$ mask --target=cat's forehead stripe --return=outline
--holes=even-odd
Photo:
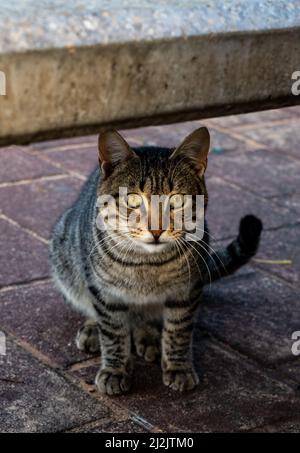
[[[163,194],[167,195],[173,192],[188,193],[192,195],[198,194],[202,194],[206,192],[205,183],[197,177],[192,167],[187,161],[180,159],[174,159],[170,160],[169,157],[173,150],[164,148],[154,149],[150,147],[144,148],[136,148],[135,151],[139,159],[133,159],[122,164],[116,169],[111,178],[106,181],[102,181],[99,190],[103,193],[109,193],[118,192],[118,187],[125,187],[132,192],[140,192],[148,194]]]

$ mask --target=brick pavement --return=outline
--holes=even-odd
[[[212,235],[217,244],[236,235],[239,217],[249,212],[259,215],[265,224],[261,248],[257,257],[237,274],[206,288],[197,323],[194,345],[196,366],[202,383],[195,391],[185,395],[177,395],[162,386],[159,365],[146,365],[137,359],[135,380],[131,393],[120,398],[110,398],[96,393],[93,380],[100,358],[79,353],[74,345],[74,337],[82,318],[65,305],[50,280],[47,262],[47,241],[51,227],[57,217],[75,198],[86,177],[97,163],[97,141],[95,136],[40,143],[25,147],[0,148],[0,330],[7,335],[7,355],[0,358],[0,432],[63,432],[230,432],[300,432],[300,358],[292,354],[292,333],[300,329],[300,183],[300,107],[201,121],[209,127],[212,135],[212,147],[207,175],[210,198],[208,216]],[[124,135],[132,145],[176,145],[188,133],[199,126],[199,121],[181,124],[124,131]]]

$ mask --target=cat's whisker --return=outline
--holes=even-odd
[[[219,270],[219,268],[212,254],[202,245],[201,241],[197,242],[197,244],[205,251],[210,258],[214,264],[214,266],[220,277],[222,276]],[[221,260],[216,253],[217,259],[218,257],[222,264],[226,272],[226,270],[224,263]],[[207,242],[204,243],[207,245],[209,245],[205,243]]]
[[[186,241],[183,237],[183,239],[187,245],[187,246],[191,246],[196,252],[201,259],[205,265],[208,272],[209,277],[210,281],[210,289],[211,287],[212,280],[211,276],[211,272],[210,272],[208,264],[207,265],[206,261],[199,251],[192,245],[190,241]]]
[[[217,238],[211,234],[206,230],[202,229],[197,226],[197,230],[205,234],[210,238],[215,241],[217,240]],[[184,220],[187,222],[192,219],[191,218],[191,217],[188,218]],[[202,238],[199,238],[196,236],[197,239],[202,240]]]
[[[226,269],[225,265],[217,252],[208,244],[204,242],[202,243],[206,245],[204,246],[208,246],[209,248],[214,254],[217,257],[225,272],[226,273],[227,273],[227,269]],[[220,272],[218,271],[218,267],[212,255],[207,252],[209,255],[213,260],[214,261],[216,270],[219,272],[219,275],[221,275]],[[200,241],[199,244],[200,245],[202,246],[202,244]]]
[[[98,251],[99,246],[100,246],[104,243],[111,240],[116,240],[114,239],[120,238],[120,234],[109,234],[111,235],[107,235],[99,241],[96,244],[93,248],[91,252],[89,253],[88,258],[90,258],[95,255]]]
[[[189,288],[191,285],[191,270],[189,261],[187,256],[186,255],[185,251],[178,240],[177,240],[178,242],[177,243],[180,248],[182,247],[182,252],[185,259],[188,267],[189,277]]]
[[[126,260],[128,253],[134,248],[134,244],[133,240],[130,244],[129,242],[128,248],[127,246],[126,252],[123,259],[125,263],[126,261]]]
[[[207,246],[216,256],[220,262],[225,272],[227,272],[226,268],[222,260],[216,251],[211,245],[204,241],[202,240],[204,239],[198,239],[200,240],[195,242],[200,245],[201,242]],[[202,233],[205,233],[213,239],[215,238],[206,231],[198,228]],[[218,269],[217,265],[216,268],[217,269]]]
[[[174,245],[175,245],[179,255],[179,257],[180,259],[182,255],[183,257],[182,252],[181,247],[180,249],[177,241],[179,240],[175,239],[174,241]]]
[[[208,243],[204,242],[201,238],[197,238],[197,236],[195,237],[200,240],[196,241],[196,243],[207,252],[207,253],[210,257],[214,263],[215,268],[221,277],[220,271],[219,273],[217,262],[216,264],[214,257],[210,254],[208,250],[205,249],[204,245],[208,247],[214,254],[217,257],[221,264],[226,274],[227,272],[227,270],[222,260],[218,254]],[[188,242],[190,242],[189,240]]]
[[[88,256],[88,258],[90,258],[94,252],[101,244],[109,239],[114,236],[116,237],[120,235],[116,234],[113,234],[115,235],[110,234],[112,235],[106,235],[105,237],[93,244],[93,247],[91,251]]]
[[[197,262],[197,261],[192,253],[191,254],[191,255],[197,267],[199,274],[202,280],[202,273]],[[188,248],[185,242],[182,238],[179,238],[179,240],[183,246],[185,246],[187,249],[188,251]]]
[[[108,247],[108,250],[111,251],[117,247],[121,246],[120,245],[125,243],[126,244],[128,243],[128,239],[126,238],[127,239],[122,239],[122,240],[115,243],[112,247]]]

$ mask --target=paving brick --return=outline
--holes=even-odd
[[[17,337],[25,341],[48,357],[54,362],[60,366],[65,367],[75,362],[88,358],[89,356],[78,351],[75,344],[76,333],[83,323],[85,318],[77,313],[63,301],[62,296],[55,290],[51,284],[44,284],[14,289],[0,294],[0,308],[1,312],[0,327]]]
[[[23,148],[15,146],[5,148],[0,148],[0,183],[11,182],[28,179],[38,178],[44,176],[49,176],[63,173],[55,167],[36,157],[25,152]]]
[[[205,297],[200,311],[195,337],[195,363],[203,382],[196,391],[180,396],[162,385],[160,367],[137,360],[134,386],[129,395],[118,398],[117,402],[144,419],[145,427],[157,426],[168,432],[220,431],[299,432],[300,408],[300,361],[291,352],[293,332],[300,330],[299,293],[299,224],[300,220],[299,183],[299,134],[298,127],[299,107],[288,109],[211,120],[175,124],[165,127],[151,127],[121,132],[133,146],[146,145],[177,146],[185,136],[202,124],[209,126],[212,137],[212,147],[207,174],[210,199],[208,217],[212,235],[221,238],[236,236],[240,216],[252,212],[261,217],[268,231],[264,231],[258,259],[277,260],[292,259],[293,265],[274,265],[254,262],[244,267],[234,276],[214,284],[205,290]],[[143,432],[144,428],[135,419],[119,420],[102,405],[111,405],[111,398],[102,396],[99,403],[63,378],[65,367],[77,379],[84,380],[94,390],[93,383],[98,367],[99,358],[79,353],[74,343],[75,334],[84,319],[66,305],[50,283],[39,283],[0,292],[1,329],[24,341],[60,367],[56,372],[44,366],[13,343],[9,342],[8,366],[0,367],[0,431],[61,431],[130,433]],[[2,212],[26,227],[45,237],[61,212],[72,203],[82,185],[78,178],[66,178],[0,188],[0,204]],[[0,286],[48,276],[47,246],[21,229],[0,218]],[[97,136],[89,136],[35,144],[30,146],[66,169],[87,175],[97,162]],[[26,153],[23,148],[0,149],[0,181],[4,182],[50,176],[61,172],[50,163]],[[231,135],[231,131],[269,147],[256,149]],[[14,167],[10,169],[10,157],[14,157]],[[297,159],[291,160],[290,153]]]
[[[75,178],[65,177],[66,178],[48,181],[36,181],[29,184],[24,184],[11,187],[4,187],[0,188],[0,204],[2,212],[16,221],[21,225],[26,227],[47,238],[52,227],[61,213],[68,207],[69,207],[76,198],[83,182]]]
[[[202,125],[208,125],[211,135],[211,148],[219,150],[245,150],[250,148],[245,143],[210,127],[209,121],[194,121],[163,126],[157,126],[128,130],[121,130],[120,132],[124,137],[133,147],[138,146],[160,146],[173,147],[178,146],[187,135]],[[62,165],[66,169],[79,172],[87,176],[97,164],[97,136],[89,136],[80,138],[59,140],[31,145],[36,149],[42,150],[44,155],[56,162]]]
[[[200,309],[198,325],[212,333],[217,337],[243,353],[262,363],[273,365],[280,362],[293,359],[291,335],[294,331],[299,330],[300,320],[299,291],[291,289],[283,282],[254,271],[242,276],[229,277],[213,284],[205,290],[204,299]]]
[[[58,432],[70,429],[81,424],[94,421],[110,415],[110,411],[104,406],[48,368],[24,351],[14,343],[8,340],[7,345],[7,355],[1,358],[3,362],[0,368],[0,429],[1,433],[18,432]]]
[[[298,105],[299,106],[295,106],[288,108],[288,110],[289,114],[297,118],[298,119],[300,119],[300,106]]]
[[[209,121],[195,121],[191,122],[180,123],[163,126],[150,127],[131,130],[120,131],[128,142],[134,146],[148,146],[177,147],[182,142],[184,138],[196,129],[202,126],[207,126],[210,132],[211,138],[211,149],[231,151],[241,151],[250,149],[248,145],[243,142],[228,135],[226,133],[220,132],[212,128]]]
[[[300,396],[300,356],[295,356],[294,359],[279,365],[276,369],[277,371],[281,372],[284,377],[285,375],[285,381],[291,383],[299,394]],[[299,326],[299,330],[300,332],[300,328]]]
[[[285,198],[295,193],[300,193],[300,161],[290,158],[282,153],[271,152],[267,150],[255,150],[250,152],[240,153],[228,152],[218,155],[212,153],[209,160],[209,168],[210,174],[227,179],[263,197],[270,197]]]
[[[288,196],[289,197],[274,198],[274,200],[278,205],[283,206],[287,208],[291,211],[293,211],[297,213],[298,219],[300,215],[300,197],[298,191],[298,190],[295,186],[295,193]]]
[[[207,217],[211,235],[216,239],[221,239],[237,235],[239,224],[241,217],[247,214],[254,214],[261,218],[264,224],[264,229],[277,228],[281,226],[295,223],[300,220],[300,215],[284,206],[280,206],[268,200],[264,200],[257,196],[217,178],[209,178],[207,182],[209,201],[207,213]]]
[[[291,261],[291,264],[261,263],[255,262],[255,265],[262,269],[279,276],[295,284],[300,285],[300,245],[299,241],[300,233],[300,224],[292,227],[284,228],[278,230],[263,232],[260,249],[256,257],[258,259],[272,261]]]
[[[42,151],[52,149],[70,148],[80,146],[85,146],[86,144],[90,144],[97,143],[97,135],[90,135],[86,136],[81,136],[77,137],[54,140],[39,142],[30,144],[30,148]]]
[[[273,121],[285,120],[291,117],[295,110],[291,110],[294,108],[284,108],[282,109],[268,110],[264,111],[244,114],[238,115],[234,115],[226,116],[218,118],[214,118],[210,120],[212,124],[218,126],[231,128],[248,125],[254,124],[259,126],[262,123]],[[300,107],[297,107],[298,112]]]
[[[184,122],[162,126],[152,126],[143,128],[124,130],[119,131],[129,143],[134,142],[131,144],[138,146],[151,146],[174,147],[178,146],[182,142],[185,137],[200,126],[200,122]],[[201,124],[204,125],[205,121]]]
[[[266,426],[259,428],[256,429],[251,432],[256,433],[295,433],[299,434],[300,430],[300,418],[296,418],[298,419],[282,421],[273,425]]]
[[[195,350],[195,362],[198,372],[203,379],[201,384],[196,390],[182,394],[174,392],[162,385],[160,366],[137,361],[135,369],[135,377],[132,391],[127,395],[118,398],[118,402],[152,424],[168,432],[235,432],[250,429],[260,425],[274,422],[287,413],[297,416],[300,411],[299,400],[293,391],[284,385],[268,377],[245,359],[203,338]],[[92,381],[98,368],[92,367],[75,373],[77,377],[88,382]]]
[[[299,122],[296,117],[295,120],[288,123],[288,124],[261,126],[260,128],[258,124],[253,124],[253,128],[241,131],[238,132],[244,136],[244,137],[252,139],[264,145],[270,149],[278,150],[284,155],[285,152],[294,156],[299,159],[300,158],[299,141],[300,137]]]
[[[0,219],[0,286],[7,286],[16,283],[47,277],[49,273],[48,266],[48,255],[47,246],[24,231],[5,220]]]
[[[45,150],[43,155],[45,155],[54,162],[60,164],[65,169],[77,172],[87,177],[94,169],[98,165],[98,160],[97,141],[95,144],[74,149],[68,149],[60,151],[52,150]]]
[[[124,421],[112,421],[107,423],[96,425],[90,428],[83,427],[75,432],[82,433],[89,433],[93,434],[102,433],[125,433],[129,434],[138,433],[147,433],[148,431],[143,428],[133,421],[129,419]]]

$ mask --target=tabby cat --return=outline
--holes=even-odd
[[[88,352],[101,352],[101,367],[96,377],[96,385],[101,392],[111,395],[127,392],[130,388],[133,369],[132,348],[147,361],[153,361],[161,357],[163,384],[175,390],[183,391],[192,389],[198,384],[198,377],[193,366],[191,345],[192,341],[193,323],[204,285],[235,271],[243,265],[256,253],[262,229],[262,222],[251,214],[241,219],[238,237],[227,246],[215,252],[209,244],[209,234],[205,223],[202,239],[192,242],[185,241],[187,231],[171,228],[163,229],[160,223],[155,231],[145,227],[110,230],[99,228],[97,218],[102,216],[97,201],[101,195],[109,194],[116,198],[119,217],[121,206],[126,206],[126,214],[148,210],[150,196],[164,194],[169,198],[172,211],[183,209],[183,194],[203,195],[206,209],[208,198],[204,175],[206,169],[210,138],[208,130],[203,126],[188,136],[177,149],[153,147],[130,148],[127,142],[114,130],[103,131],[99,138],[99,167],[93,172],[73,206],[64,213],[55,225],[50,243],[50,260],[54,279],[67,301],[84,314],[88,319],[77,335],[76,342],[79,349]],[[119,187],[126,187],[129,193],[126,199],[119,196]]]

